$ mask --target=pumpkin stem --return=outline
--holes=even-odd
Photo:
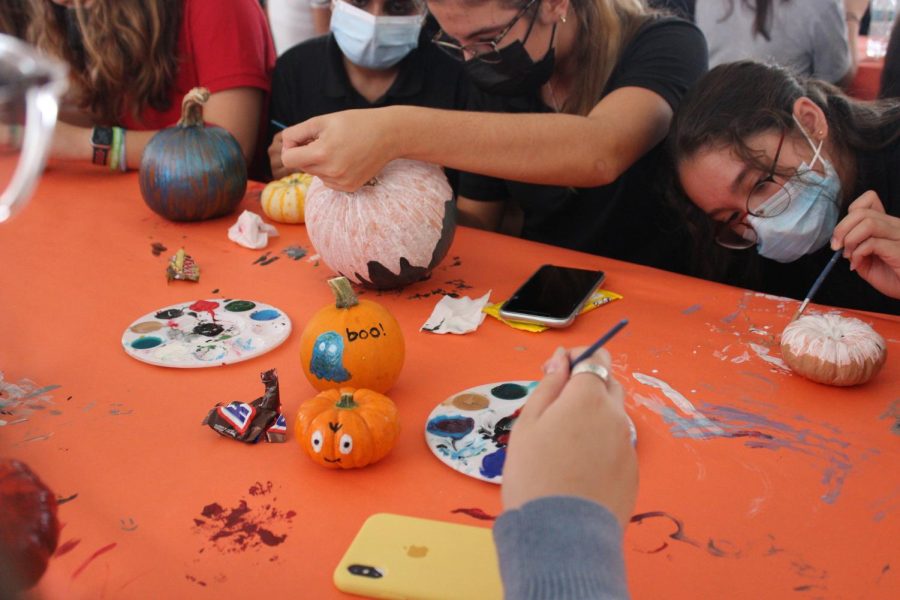
[[[336,308],[345,309],[358,305],[359,301],[349,281],[346,277],[341,276],[327,280],[335,297],[335,304]]]
[[[353,409],[359,405],[354,401],[352,392],[341,392],[340,398],[338,402],[334,407],[341,409]]]
[[[180,119],[178,125],[182,127],[199,127],[203,125],[203,106],[210,96],[209,89],[202,87],[197,87],[190,90],[184,97],[182,103],[182,114]]]

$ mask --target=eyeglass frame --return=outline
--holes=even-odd
[[[500,53],[498,45],[509,33],[512,29],[527,13],[538,0],[530,0],[519,12],[503,29],[496,37],[491,40],[464,45],[448,42],[438,38],[445,36],[451,39],[442,28],[437,31],[430,41],[455,60],[465,61],[465,53],[470,52],[472,56],[471,60],[479,60],[493,64],[493,61],[484,60],[483,56]],[[476,53],[469,48],[481,45],[487,45],[491,47],[491,51]],[[528,39],[535,23],[537,12],[533,18],[526,33],[523,43]]]
[[[771,167],[767,176],[756,183],[748,194],[745,206],[745,213],[760,218],[769,218],[777,216],[786,211],[791,201],[790,195],[784,186],[775,180],[778,162],[786,136],[786,131],[782,130],[781,134]],[[751,225],[742,221],[736,223],[735,220],[739,213],[735,213],[728,220],[717,224],[714,236],[716,243],[725,248],[739,250],[752,248],[758,242],[758,235]],[[761,187],[770,183],[774,184],[787,194],[787,200],[783,209],[773,214],[758,214],[751,210],[750,204],[755,192]],[[747,242],[746,245],[725,243],[720,239],[722,231],[726,229]],[[752,231],[755,239],[751,241],[733,229],[738,224]],[[774,197],[774,193],[767,198]]]

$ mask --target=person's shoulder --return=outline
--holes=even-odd
[[[298,64],[324,59],[327,53],[331,38],[330,34],[320,36],[311,38],[293,46],[284,52],[277,60],[277,64]]]
[[[649,39],[703,39],[703,34],[695,24],[676,16],[662,14],[650,16],[638,29],[632,39],[631,44],[643,42]]]
[[[220,21],[224,19],[238,20],[242,22],[265,21],[266,18],[258,0],[228,0],[224,2],[220,0],[183,0],[185,19],[202,25],[206,21],[213,20]]]
[[[630,57],[637,59],[664,55],[684,59],[688,59],[692,62],[702,62],[705,68],[707,49],[706,39],[698,27],[692,23],[678,17],[667,15],[653,15],[648,18],[635,32],[627,43],[622,55],[626,63]]]

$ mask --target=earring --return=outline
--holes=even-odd
[[[560,18],[561,21],[564,25],[567,21],[566,16],[564,13]]]

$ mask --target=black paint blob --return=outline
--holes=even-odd
[[[226,304],[224,308],[228,311],[233,312],[244,312],[253,309],[256,305],[254,302],[242,300],[236,300]]]
[[[155,318],[167,320],[168,319],[174,319],[183,316],[184,312],[180,309],[168,309],[156,313]]]
[[[210,337],[218,335],[224,331],[224,327],[217,323],[203,323],[198,325],[193,329],[193,333]]]
[[[524,386],[512,383],[504,383],[491,389],[491,394],[499,399],[508,400],[514,400],[522,398],[526,396],[528,392]]]

